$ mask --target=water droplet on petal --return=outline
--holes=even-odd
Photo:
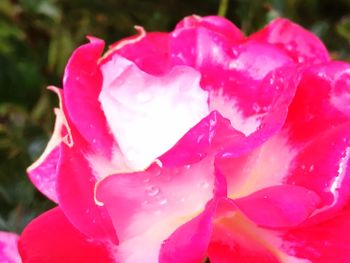
[[[309,172],[313,172],[314,170],[314,165],[311,165],[309,168]]]
[[[164,198],[160,200],[159,199],[158,204],[163,205],[164,205],[169,201],[165,198]]]
[[[157,187],[152,185],[150,187],[149,185],[146,189],[147,194],[150,196],[156,196],[160,191],[161,190]]]

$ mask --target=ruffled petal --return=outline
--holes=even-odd
[[[94,197],[94,193],[95,185],[98,179],[95,175],[88,160],[84,157],[89,155],[87,152],[85,156],[80,147],[79,149],[79,143],[76,138],[74,147],[70,147],[66,145],[62,145],[61,150],[61,154],[58,171],[57,182],[57,191],[59,204],[62,210],[75,227],[87,236],[99,239],[110,240],[113,242],[117,243],[117,238],[109,217],[109,216],[104,207],[97,206]]]
[[[238,28],[230,21],[222,17],[218,16],[206,16],[202,17],[195,15],[186,17],[178,23],[175,28],[174,33],[182,30],[180,29],[197,28],[202,27],[224,36],[231,42],[233,43],[241,41],[245,38],[243,35],[239,28]]]
[[[166,240],[162,244],[159,259],[159,263],[175,263],[179,262],[188,263],[202,262],[207,252],[208,245],[212,235],[212,223],[213,215],[216,209],[217,201],[212,201],[207,206],[204,212],[203,212],[195,218],[180,227]]]
[[[30,179],[37,189],[53,201],[57,203],[56,183],[57,177],[57,166],[59,161],[60,155],[60,149],[62,144],[71,145],[72,141],[70,128],[66,117],[64,111],[63,94],[63,90],[53,86],[49,86],[48,89],[54,92],[58,96],[59,102],[59,108],[55,108],[54,110],[56,117],[56,119],[53,133],[43,153],[27,170],[28,175]]]
[[[146,171],[130,174],[118,174],[109,176],[98,184],[96,194],[99,201],[103,203],[110,214],[119,239],[118,255],[121,262],[129,263],[148,262],[158,262],[162,243],[166,240],[179,228],[193,219],[195,220],[183,229],[201,222],[201,217],[194,219],[199,215],[204,211],[207,203],[217,192],[215,188],[219,188],[223,186],[217,186],[212,158],[206,158],[199,162],[191,165],[180,166],[172,168],[160,167],[161,163],[157,162]],[[196,252],[199,256],[204,248],[201,244]],[[162,256],[166,256],[171,248],[167,246]],[[196,229],[192,229],[187,235],[195,235]],[[171,238],[179,239],[182,231]],[[203,239],[209,228],[203,228]]]
[[[213,232],[211,241],[208,250],[208,255],[211,263],[247,262],[278,263],[278,262],[299,263],[306,263],[308,261],[290,256],[281,249],[282,244],[282,240],[280,237],[281,232],[270,230],[258,227],[240,212],[232,201],[226,200],[221,200],[214,218]]]
[[[139,28],[139,34],[131,39],[125,39],[113,45],[106,54],[105,58],[102,63],[107,63],[112,57],[113,59],[114,54],[118,54],[123,57],[129,60],[134,62],[141,70],[153,75],[163,74],[170,70],[168,44],[168,33],[152,32],[146,33],[143,28]]]
[[[192,128],[167,152],[158,158],[162,163],[163,166],[173,167],[181,165],[196,163],[209,155],[214,155],[224,149],[228,145],[237,145],[237,152],[239,149],[238,145],[243,145],[246,141],[246,137],[240,132],[232,128],[229,120],[222,117],[220,113],[216,111],[213,111],[206,117],[200,121],[197,125]],[[243,147],[240,148],[243,152]]]
[[[299,257],[308,259],[311,262],[324,263],[333,262],[346,263],[349,261],[350,247],[350,238],[347,233],[350,228],[350,211],[348,207],[336,215],[331,219],[322,223],[311,226],[306,226],[288,231],[283,237],[284,241],[283,247],[292,254]]]
[[[294,99],[289,108],[288,117],[282,129],[259,148],[249,153],[233,158],[229,158],[234,154],[226,155],[227,159],[223,158],[217,160],[217,167],[226,178],[228,182],[228,195],[233,198],[244,196],[264,188],[282,183],[295,184],[309,189],[317,193],[321,198],[324,207],[314,213],[319,214],[328,210],[333,211],[340,208],[346,203],[349,197],[348,183],[349,177],[348,165],[349,161],[349,127],[348,102],[349,94],[348,71],[349,65],[345,63],[334,62],[316,66],[304,71]]]
[[[0,262],[5,263],[20,263],[22,262],[17,248],[18,238],[17,234],[6,232],[1,232],[0,230]]]
[[[39,159],[26,169],[30,179],[37,189],[53,201],[57,203],[56,183],[57,171],[57,166],[59,161],[60,153],[60,149],[62,141],[62,131],[64,127],[63,115],[62,111],[56,109],[56,121],[54,131],[52,136],[50,140],[47,145],[45,150]]]
[[[24,263],[63,263],[75,263],[80,262],[89,263],[108,263],[115,262],[111,253],[109,245],[97,242],[85,236],[72,226],[64,215],[60,208],[57,207],[43,214],[31,222],[24,230],[19,241],[19,248],[20,254]]]
[[[253,144],[257,147],[263,143],[281,129],[287,116],[289,106],[293,98],[299,78],[299,74],[295,67],[291,67],[287,66],[274,70],[266,75],[262,80],[255,80],[249,77],[244,73],[235,73],[236,77],[223,78],[228,82],[222,84],[223,86],[218,90],[211,90],[209,97],[210,99],[210,109],[219,111],[224,117],[229,119],[233,127],[244,134],[249,137],[249,144]],[[226,156],[235,156],[236,148],[228,148],[226,152]],[[233,74],[232,71],[229,75]]]
[[[292,22],[287,19],[282,18],[278,18],[274,20],[260,31],[250,36],[247,40],[256,40],[273,44],[285,51],[288,54],[297,62],[302,63],[321,63],[329,61],[330,58],[326,48],[320,39],[313,34],[311,32]]]
[[[258,225],[271,228],[288,228],[297,226],[304,222],[316,209],[320,205],[321,200],[317,194],[303,187],[291,185],[280,185],[262,189],[249,195],[249,196],[234,200],[234,202],[243,214]]]
[[[289,112],[284,129],[289,136],[291,142],[296,146],[314,138],[319,134],[333,127],[349,120],[350,118],[350,64],[341,62],[331,62],[325,64],[311,67],[303,72],[302,77],[293,101],[289,108]]]
[[[170,48],[170,44],[172,37],[169,33],[159,32],[154,32],[146,33],[143,28],[137,26],[138,34],[129,38],[117,42],[111,46],[106,55],[110,57],[116,53],[132,61],[142,70],[153,75],[163,74],[169,71],[174,66],[179,64],[175,58],[177,54],[176,50]],[[202,17],[196,16],[188,16],[178,23],[172,34],[175,35],[184,30],[189,28],[196,29],[201,28],[205,30],[213,32],[214,34],[225,38],[225,41],[233,43],[240,41],[245,38],[238,28],[229,21],[221,17],[213,16]],[[183,51],[188,50],[189,42],[183,42]],[[105,56],[104,63],[110,59],[106,56]]]
[[[231,121],[233,127],[247,135],[252,135],[252,139],[256,144],[260,140],[260,144],[281,128],[287,115],[288,107],[294,95],[299,78],[299,73],[290,57],[274,46],[267,43],[252,41],[242,43],[238,42],[233,44],[223,35],[202,26],[184,26],[170,34],[169,51],[171,55],[171,63],[175,65],[188,65],[202,72],[201,87],[209,92],[209,107],[211,111],[216,110]]]
[[[102,87],[102,75],[98,66],[98,61],[105,45],[101,40],[90,38],[91,43],[83,45],[74,51],[66,67],[64,77],[64,100],[68,115],[74,125],[85,140],[91,144],[95,151],[100,152],[107,157],[111,157],[115,146],[114,140],[109,131],[104,114],[102,112],[98,97]]]
[[[220,156],[216,159],[216,169],[226,178],[228,190],[228,196],[233,199],[243,197],[251,194],[259,190],[272,186],[280,185],[288,174],[290,165],[297,153],[288,145],[286,137],[280,134],[276,134],[259,147],[254,149],[254,144],[252,145],[246,144],[247,150],[245,153],[237,155],[235,151],[230,151],[228,155]]]
[[[155,159],[169,149],[191,128],[209,113],[207,102],[208,97],[206,92],[199,87],[200,74],[196,70],[183,66],[174,67],[169,73],[161,76],[153,76],[142,71],[132,62],[116,54],[112,60],[102,66],[102,71],[105,77],[103,81],[103,88],[99,97],[111,130],[118,144],[130,167],[134,170],[142,170],[149,166]]]
[[[299,152],[299,153],[294,159],[290,166],[288,175],[285,179],[287,183],[298,185],[305,187],[316,192],[322,199],[322,207],[318,210],[316,214],[324,212],[329,212],[334,213],[335,210],[338,210],[349,201],[350,195],[350,121],[344,124],[331,129],[327,132],[317,137]]]

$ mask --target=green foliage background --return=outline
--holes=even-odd
[[[190,14],[207,15],[221,13],[234,22],[247,34],[255,31],[274,18],[282,16],[292,19],[320,36],[332,53],[333,58],[350,60],[350,0],[223,0],[103,0],[0,0],[0,229],[11,231],[20,232],[29,220],[53,205],[32,187],[26,176],[25,169],[40,155],[48,140],[53,127],[53,108],[57,103],[56,97],[46,90],[47,85],[61,85],[61,79],[65,64],[73,49],[86,41],[85,36],[92,35],[102,38],[109,44],[123,37],[134,34],[134,25],[142,25],[149,31],[169,31],[183,17]]]

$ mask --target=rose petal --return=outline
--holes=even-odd
[[[213,201],[208,204],[204,212],[192,220],[178,228],[169,238],[162,243],[159,259],[160,263],[172,263],[180,262],[187,263],[198,262],[202,262],[206,254],[208,246],[212,233],[212,223],[213,215],[216,209],[216,202]]]
[[[115,144],[113,139],[106,124],[106,120],[98,100],[98,96],[102,87],[102,76],[98,66],[98,61],[104,47],[103,41],[91,38],[91,43],[83,45],[74,51],[69,61],[65,70],[64,81],[64,96],[65,106],[70,119],[87,142],[89,142],[97,152],[102,152],[106,157],[111,157]]]
[[[304,71],[299,85],[293,101],[289,108],[289,112],[284,129],[289,135],[293,144],[297,145],[312,139],[319,134],[332,127],[340,124],[350,119],[349,104],[350,106],[350,63],[332,62],[325,64],[311,67]]]
[[[331,219],[322,223],[312,226],[303,227],[288,231],[288,233],[283,236],[284,242],[284,247],[299,257],[306,258],[311,262],[324,263],[333,262],[346,263],[349,261],[350,247],[350,238],[347,233],[350,228],[350,212],[349,207],[347,207],[337,215]]]
[[[273,137],[259,148],[251,152],[235,158],[218,158],[215,165],[220,172],[226,178],[228,186],[228,195],[232,198],[236,198],[248,195],[263,188],[284,183],[301,186],[311,190],[318,194],[322,200],[322,208],[316,213],[331,211],[338,209],[348,201],[350,196],[348,185],[349,177],[348,167],[350,155],[350,123],[344,123],[316,137],[303,148],[294,148],[292,144],[287,139],[287,135],[279,134]]]
[[[213,235],[208,250],[208,255],[211,263],[246,262],[257,262],[270,263],[274,262],[303,263],[307,263],[308,261],[298,258],[292,257],[285,253],[281,248],[282,244],[282,240],[279,236],[280,232],[268,230],[258,227],[238,211],[235,205],[230,200],[221,200],[218,207],[216,215],[214,219]]]
[[[206,16],[202,17],[195,15],[185,17],[185,18],[178,23],[175,28],[174,33],[182,29],[186,29],[191,28],[197,29],[201,27],[208,29],[213,32],[218,33],[226,37],[231,43],[238,42],[244,39],[242,32],[230,21],[222,17],[218,16]]]
[[[57,171],[57,166],[60,155],[60,148],[62,143],[70,144],[72,140],[69,127],[63,109],[62,90],[55,87],[51,86],[47,88],[51,90],[58,96],[60,108],[56,108],[54,111],[56,116],[56,119],[53,133],[43,153],[27,170],[28,175],[30,179],[37,189],[53,201],[57,203],[56,183]]]
[[[234,128],[248,135],[252,134],[259,129],[259,134],[253,136],[253,140],[262,142],[282,126],[285,120],[288,107],[294,95],[295,89],[299,79],[299,74],[293,66],[292,60],[283,52],[271,45],[255,41],[249,41],[241,44],[237,43],[233,45],[223,36],[203,27],[194,27],[188,26],[170,34],[170,51],[172,64],[190,65],[202,72],[201,87],[209,91],[209,107],[211,111],[216,110],[231,121]]]
[[[303,63],[319,63],[326,62],[330,60],[329,55],[326,48],[322,42],[313,34],[311,32],[292,22],[287,19],[281,18],[277,18],[260,31],[250,36],[247,40],[256,40],[269,43],[274,44],[283,50],[291,56],[296,62]]]
[[[191,128],[209,113],[207,103],[207,93],[199,87],[200,73],[188,67],[175,67],[168,73],[158,77],[150,75],[142,71],[132,62],[114,54],[113,59],[101,67],[104,75],[103,88],[99,98],[113,134],[118,143],[123,154],[126,158],[129,165],[133,170],[142,170],[158,157],[169,149]]]
[[[73,227],[64,215],[60,208],[57,207],[43,214],[39,217],[33,220],[24,230],[20,238],[19,245],[19,249],[23,262],[24,263],[60,263],[64,262],[69,263],[75,263],[80,262],[89,263],[104,262],[108,263],[113,262],[112,256],[106,245],[92,240],[83,235]]]
[[[171,236],[174,231],[194,218],[204,210],[207,202],[212,198],[216,188],[220,188],[222,186],[215,186],[216,183],[213,162],[213,158],[207,158],[196,164],[172,168],[160,167],[156,164],[152,165],[147,171],[130,174],[118,174],[110,176],[101,181],[97,187],[97,199],[104,204],[110,214],[120,242],[118,249],[119,259],[123,262],[133,263],[144,262],[157,262],[159,255],[162,243]],[[202,250],[202,245],[197,248]],[[189,224],[198,224],[194,222]]]
[[[285,179],[288,183],[302,186],[314,191],[321,197],[323,206],[318,213],[329,210],[333,213],[349,201],[350,195],[350,188],[348,187],[350,183],[350,121],[344,124],[331,129],[327,132],[317,137],[301,150],[290,165],[289,173]]]
[[[168,43],[168,33],[164,33],[152,32],[148,33],[144,32],[141,34],[139,34],[137,41],[133,41],[132,44],[123,44],[129,40],[124,40],[120,43],[115,44],[110,50],[109,57],[102,63],[105,63],[113,57],[115,53],[129,60],[134,62],[141,70],[153,75],[157,75],[166,73],[170,68],[169,62]]]
[[[0,232],[0,262],[7,263],[20,263],[22,262],[17,249],[18,237],[16,234],[7,232]]]
[[[213,111],[206,117],[190,130],[168,151],[159,158],[163,165],[164,166],[175,166],[195,163],[201,160],[211,154],[212,155],[222,150],[225,146],[233,144],[235,145],[244,144],[246,137],[241,133],[233,129],[229,121],[222,117],[220,113]]]
[[[234,200],[234,202],[237,206],[247,217],[258,225],[261,226],[273,228],[288,228],[296,226],[305,221],[318,206],[321,200],[314,192],[302,187],[291,185],[280,185],[263,189],[252,194],[246,197]]]
[[[223,156],[218,157],[215,162],[217,170],[227,179],[228,192],[228,196],[233,199],[243,197],[249,195],[254,192],[271,186],[280,185],[288,174],[290,165],[297,153],[296,151],[290,148],[285,137],[280,134],[278,134],[272,137],[259,148],[254,149],[254,145],[246,145],[247,151],[237,155],[235,151],[231,151]]]
[[[71,148],[65,145],[61,146],[61,154],[58,171],[57,182],[57,191],[59,204],[67,217],[77,229],[86,235],[98,239],[106,239],[116,243],[117,243],[117,238],[110,220],[109,216],[104,208],[96,205],[94,197],[94,189],[97,179],[88,161],[82,152],[83,148],[79,148],[79,143],[76,139],[75,145]]]

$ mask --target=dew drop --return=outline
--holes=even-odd
[[[305,57],[301,56],[297,56],[299,57],[297,59],[299,63],[304,63],[305,61]]]
[[[285,45],[285,47],[288,51],[292,51],[293,49],[293,45],[292,44],[289,44]]]
[[[191,168],[191,165],[187,164],[189,165],[185,165],[186,170],[187,169]]]
[[[163,166],[163,164],[161,160],[157,159],[154,161],[161,169]]]
[[[309,168],[309,172],[313,172],[314,170],[314,165],[311,165]]]
[[[261,111],[261,107],[256,103],[254,103],[252,107],[252,108],[255,113],[259,113]]]
[[[146,189],[147,194],[150,196],[156,196],[160,191],[161,190],[157,187],[152,185],[150,187],[149,185]]]
[[[158,204],[163,205],[164,205],[169,201],[165,198],[164,198],[160,200],[159,199]]]

